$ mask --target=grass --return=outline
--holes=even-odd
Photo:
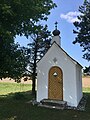
[[[47,109],[47,108],[41,108],[41,107],[33,106],[31,103],[26,103],[34,97],[30,94],[30,92],[27,92],[27,90],[31,90],[29,89],[31,87],[27,85],[24,85],[24,88],[23,88],[24,91],[24,88],[26,88],[25,92],[22,92],[22,91],[21,92],[25,97],[23,99],[17,100],[12,97],[15,96],[15,91],[16,91],[16,89],[14,87],[16,87],[14,84],[11,85],[11,83],[8,84],[7,85],[6,87],[3,87],[3,85],[5,85],[4,83],[3,85],[0,85],[0,91],[3,91],[4,90],[4,95],[2,94],[3,92],[1,92],[1,95],[0,95],[0,120],[90,120],[90,88],[89,88],[86,90],[86,89],[84,89],[84,94],[86,94],[88,96],[87,105],[86,105],[86,110],[81,112],[81,111],[76,111],[76,110],[55,110],[55,109]],[[17,85],[18,87],[17,87],[17,91],[19,91],[20,92],[20,86]],[[5,95],[5,90],[4,89],[8,88]],[[10,90],[11,90],[11,92],[12,92],[12,89],[15,89],[13,90],[13,93],[10,93]],[[10,88],[10,86],[13,86]],[[2,90],[2,88],[5,88]],[[89,92],[87,93],[87,91]],[[9,86],[9,89],[8,86]],[[2,88],[1,87],[2,86]]]
[[[83,88],[83,92],[88,93],[90,93],[90,88],[88,86],[87,88]]]
[[[0,95],[4,95],[8,94],[12,92],[13,93],[17,92],[21,92],[31,90],[31,84],[15,83],[9,83],[3,82],[1,83],[0,84]]]

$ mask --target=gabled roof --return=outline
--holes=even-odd
[[[83,68],[82,65],[81,65],[74,59],[69,55],[68,55],[66,51],[65,51],[54,41],[53,43],[46,53],[41,59],[38,63],[41,61],[44,56],[48,53],[49,49],[51,49],[54,44],[56,44],[58,48],[62,50],[72,61],[74,64],[78,64],[79,66]]]

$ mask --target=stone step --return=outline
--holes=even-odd
[[[66,101],[54,100],[47,99],[43,99],[42,102],[41,100],[39,106],[44,107],[50,108],[61,109],[65,109],[66,105],[67,107],[67,102]]]
[[[53,106],[40,104],[37,106],[42,107],[54,109],[58,109],[63,110],[65,108],[63,107],[57,106]]]

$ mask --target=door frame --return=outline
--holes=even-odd
[[[52,66],[49,71],[48,74],[48,99],[49,97],[49,82],[50,76],[50,72],[53,68],[57,68],[61,71],[62,79],[61,77],[62,81],[62,102],[63,100],[63,73],[62,69],[58,66]]]

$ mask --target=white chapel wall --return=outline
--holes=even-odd
[[[77,90],[77,105],[79,103],[81,98],[82,98],[83,95],[82,90],[82,69],[78,64],[76,67],[76,78]]]
[[[37,69],[38,73],[37,80],[38,80],[37,83],[37,101],[40,102],[40,100],[45,99],[43,98],[48,98],[48,73],[51,67],[53,66],[57,66],[61,68],[63,72],[63,100],[68,102],[68,105],[75,106],[77,106],[77,100],[76,81],[75,77],[76,79],[75,75],[76,71],[75,65],[69,57],[61,50],[60,49],[55,43],[49,50],[47,53],[38,64],[38,71]],[[53,60],[55,57],[57,60],[57,61],[55,64]]]

